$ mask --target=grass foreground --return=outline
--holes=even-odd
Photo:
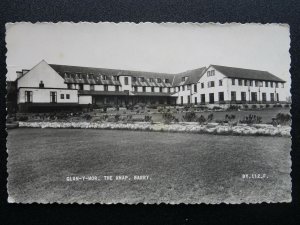
[[[44,203],[52,202],[67,203],[77,202],[82,203],[162,203],[229,203],[286,202],[291,201],[291,165],[290,154],[291,142],[290,138],[274,137],[230,136],[198,134],[172,133],[84,129],[50,129],[21,128],[8,131],[8,183],[9,201],[27,203],[35,202]],[[67,178],[77,176],[112,176],[114,180],[82,181],[67,181]],[[264,178],[256,178],[244,179],[244,174],[266,174]],[[135,180],[133,176],[149,176],[148,180]],[[116,180],[115,176],[129,176],[127,180]]]

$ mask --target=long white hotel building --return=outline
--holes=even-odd
[[[17,71],[17,100],[19,111],[35,111],[51,109],[80,108],[93,105],[133,105],[137,103],[156,104],[246,104],[261,104],[281,102],[285,102],[287,98],[285,88],[285,81],[266,71],[262,71],[214,65],[184,72],[183,73],[173,74],[146,72],[111,69],[59,65],[49,64],[43,60],[30,70]]]

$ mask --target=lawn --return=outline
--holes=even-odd
[[[68,203],[72,202],[87,203],[97,202],[106,203],[136,203],[140,202],[155,203],[163,202],[176,203],[184,202],[189,203],[219,203],[224,201],[232,203],[251,202],[290,201],[291,180],[289,174],[291,172],[290,153],[291,142],[289,138],[273,137],[251,137],[174,133],[128,131],[81,129],[48,129],[20,128],[8,131],[8,139],[7,146],[9,155],[8,162],[8,189],[11,201],[20,202],[59,202]],[[122,181],[118,180],[108,181],[85,181],[69,182],[65,180],[69,176],[116,176],[123,175],[129,176],[130,180]],[[265,174],[269,178],[261,179],[243,179],[241,174],[253,174]],[[150,180],[133,180],[133,175],[148,175]]]

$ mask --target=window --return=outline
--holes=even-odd
[[[128,77],[125,77],[124,80],[125,85],[128,85]]]
[[[222,80],[219,80],[219,86],[222,86]]]
[[[253,86],[253,81],[251,79],[249,82],[249,86],[253,87],[251,86]]]
[[[140,82],[144,82],[144,77],[140,77]]]
[[[271,102],[274,102],[274,93],[270,93],[270,98]]]
[[[266,93],[262,93],[262,102],[266,102]]]
[[[163,92],[163,88],[161,86],[159,89],[159,92]]]
[[[207,76],[214,76],[215,74],[215,70],[212,70],[207,72]]]
[[[265,81],[265,87],[268,87],[269,82],[267,81]]]
[[[165,79],[165,83],[169,83],[169,79]]]
[[[72,84],[69,84],[68,82],[67,87],[68,89],[72,89]]]
[[[248,86],[249,85],[249,81],[248,80],[244,80],[244,86]]]
[[[138,92],[138,87],[136,86],[134,86],[134,92]]]
[[[214,93],[209,93],[209,102],[210,104],[214,104]]]
[[[181,96],[181,104],[183,104],[183,96]]]
[[[214,84],[214,81],[209,81],[208,84],[208,88],[216,86]]]
[[[261,81],[259,81],[258,84],[259,87],[263,87],[263,82]]]
[[[152,88],[151,86],[151,92],[154,92],[155,91],[153,86]]]
[[[189,85],[187,85],[187,90],[190,90],[191,88],[191,86]]]
[[[64,94],[61,94],[60,97],[62,99],[64,99]]]
[[[185,91],[185,86],[183,84],[182,89],[182,91]]]
[[[273,82],[270,82],[270,87],[273,88]]]
[[[40,81],[39,86],[39,88],[44,88],[44,84],[43,81]]]
[[[201,103],[204,104],[205,102],[205,94],[201,94]]]
[[[132,77],[132,82],[136,82],[136,77]]]
[[[246,92],[241,92],[241,101],[245,102],[246,100]]]
[[[92,83],[90,86],[90,90],[93,91],[94,91],[94,85]]]
[[[115,87],[115,91],[118,92],[119,92],[119,86],[117,84]]]
[[[103,75],[102,78],[103,80],[107,80],[107,76],[105,75]]]
[[[275,87],[278,88],[279,86],[278,87],[278,82],[275,82]]]
[[[257,92],[251,92],[251,101],[253,102],[257,102]]]
[[[161,78],[157,78],[157,83],[161,83]]]
[[[204,83],[201,83],[201,88],[204,88]]]
[[[197,97],[195,97],[194,100],[194,104],[197,104]]]
[[[243,80],[242,79],[238,79],[238,85],[241,86],[243,85]]]
[[[186,96],[188,97],[188,104],[190,104],[190,96]]]
[[[279,101],[279,93],[276,93],[276,101]]]
[[[33,98],[33,92],[31,91],[25,91],[25,102],[27,103],[31,103]]]
[[[232,81],[232,85],[235,85],[235,79],[231,79]]]
[[[231,101],[236,101],[236,93],[237,92],[233,91],[231,93]]]
[[[56,103],[57,101],[57,93],[52,91],[50,93],[50,102],[52,103]]]
[[[185,77],[182,77],[181,81],[182,80],[183,83],[185,81]]]
[[[258,87],[258,81],[256,79],[255,83],[255,87]]]
[[[194,84],[194,92],[197,92],[197,84]]]
[[[281,87],[284,88],[284,83],[281,83]]]
[[[104,91],[108,91],[108,85],[104,85]]]
[[[168,93],[172,92],[171,91],[171,88],[169,86],[168,88]]]
[[[146,87],[143,87],[143,92],[146,92]]]
[[[117,76],[113,76],[113,80],[115,81],[119,81],[119,77]]]
[[[66,94],[66,99],[70,99],[70,94]]]
[[[83,84],[79,84],[79,90],[83,90]]]
[[[223,102],[224,100],[224,92],[219,92],[219,102]]]

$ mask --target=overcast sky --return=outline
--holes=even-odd
[[[43,59],[50,64],[59,64],[120,69],[175,73],[210,65],[214,64],[268,71],[290,83],[289,67],[290,63],[289,48],[290,44],[289,29],[287,25],[265,25],[249,24],[245,25],[235,24],[226,25],[210,24],[156,24],[146,23],[140,24],[122,23],[118,24],[106,23],[93,24],[89,23],[74,24],[70,23],[53,24],[49,23],[32,24],[28,23],[19,23],[12,25],[8,25],[6,35],[7,51],[7,63],[8,69],[7,80],[15,80],[17,70],[30,69]]]

